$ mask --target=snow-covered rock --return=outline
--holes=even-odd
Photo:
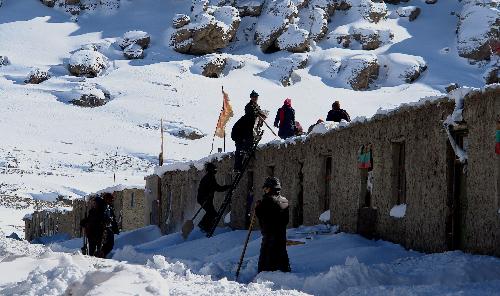
[[[393,53],[386,56],[385,58],[389,60],[388,69],[389,74],[388,77],[389,82],[395,85],[402,83],[411,83],[417,80],[427,68],[427,64],[422,57],[403,54],[397,53]]]
[[[49,73],[46,71],[42,70],[38,68],[33,68],[29,73],[25,81],[25,83],[30,84],[38,84],[49,79],[50,77]]]
[[[356,7],[363,18],[371,22],[376,23],[385,18],[388,12],[386,4],[383,2],[373,2],[370,0],[350,0],[352,7]]]
[[[484,74],[485,84],[489,84],[500,83],[500,67],[499,63],[488,68]]]
[[[265,5],[261,16],[260,16],[255,29],[255,37],[254,37],[256,44],[260,46],[261,50],[265,52],[273,49],[276,41],[283,33],[293,18],[298,16],[298,10],[294,3],[290,0],[268,0]]]
[[[401,17],[408,17],[409,21],[414,21],[420,15],[421,11],[422,10],[418,7],[414,6],[406,6],[404,7],[399,7],[396,11],[397,14]]]
[[[106,69],[108,65],[108,61],[106,57],[100,53],[96,51],[90,50],[79,50],[70,57],[69,62],[68,68],[71,74],[76,76],[97,77]]]
[[[365,90],[369,88],[370,84],[378,78],[379,70],[379,64],[378,59],[376,55],[368,54],[359,54],[361,55],[356,55],[342,61],[342,65],[340,71],[341,80],[351,86],[353,90]]]
[[[237,9],[230,6],[208,6],[208,1],[193,1],[193,10],[190,23],[174,31],[170,39],[170,44],[174,50],[181,53],[196,54],[202,54],[213,53],[218,50],[226,47],[234,37],[239,26],[241,20]]]
[[[297,53],[285,58],[280,58],[272,62],[268,68],[259,75],[268,79],[280,82],[280,84],[284,86],[288,86],[297,82],[300,81],[300,77],[293,71],[305,68],[307,64],[309,58],[309,54],[301,54]]]
[[[489,60],[494,47],[498,45],[500,33],[500,12],[497,1],[481,1],[469,0],[464,5],[461,12],[457,32],[457,47],[459,55],[462,57],[474,60]]]
[[[5,66],[10,65],[10,61],[8,57],[6,56],[1,56],[0,54],[0,67],[3,66]]]
[[[142,47],[140,45],[136,44],[132,44],[125,48],[123,52],[125,57],[128,59],[140,59],[144,58],[144,51]]]
[[[264,0],[236,0],[236,6],[239,12],[240,17],[245,17],[247,16],[256,17],[261,15],[263,6],[264,4]]]
[[[295,24],[290,24],[286,30],[277,38],[276,43],[280,50],[285,50],[291,52],[305,52],[309,50],[309,33],[307,30],[301,29]]]
[[[139,46],[144,49],[149,47],[150,42],[151,38],[149,34],[143,31],[133,30],[135,31],[129,31],[124,34],[122,38],[119,39],[118,44],[123,50],[131,45],[136,44]]]
[[[189,16],[185,14],[176,14],[173,19],[172,22],[174,28],[177,29],[181,28],[186,25],[190,23],[191,20]]]
[[[232,70],[239,69],[244,66],[244,62],[242,59],[226,54],[209,54],[196,59],[195,60],[193,66],[191,67],[191,71],[196,74],[199,74],[211,78],[218,78],[226,75]]]
[[[302,9],[299,13],[299,22],[298,24],[301,29],[305,29],[306,31],[310,32],[310,37],[317,41],[321,40],[328,32],[328,19],[329,15],[323,8],[317,7],[310,7],[307,9]]]
[[[361,27],[354,27],[351,31],[352,38],[357,41],[361,44],[363,50],[373,50],[378,48],[382,45],[389,43],[394,36],[389,29],[377,29]]]
[[[43,4],[49,7],[54,7],[56,2],[56,0],[40,0]]]
[[[85,86],[78,89],[74,90],[71,96],[75,97],[68,102],[72,104],[81,107],[88,107],[92,108],[102,106],[106,104],[109,101],[104,92],[100,89],[93,87],[87,87]]]
[[[342,64],[342,62],[341,58],[333,56],[328,56],[328,57],[319,61],[315,63],[311,69],[311,73],[313,73],[318,76],[323,78],[324,79],[332,80],[336,78],[337,77]]]

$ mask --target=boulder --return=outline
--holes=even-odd
[[[54,7],[56,2],[56,0],[40,0],[43,4],[49,7]]]
[[[91,107],[89,108],[99,107],[105,105],[107,102],[107,100],[93,94],[83,94],[79,99],[73,100],[70,103],[77,106],[84,107]]]
[[[288,86],[300,81],[300,76],[294,72],[295,70],[302,69],[306,67],[309,58],[309,54],[301,54],[297,53],[292,55],[288,57],[280,58],[272,62],[268,68],[264,71],[258,74],[261,76],[268,79],[272,80],[277,81],[283,86]]]
[[[69,60],[69,64],[68,68],[71,74],[76,76],[95,77],[99,76],[108,66],[108,62],[106,57],[100,53],[96,51],[90,50],[79,50],[72,55]]]
[[[207,135],[198,130],[194,129],[182,129],[172,133],[172,135],[176,136],[177,137],[189,140],[195,140],[200,139],[206,136]]]
[[[424,63],[417,63],[412,65],[411,65],[404,70],[400,75],[401,78],[407,83],[412,83],[418,79],[422,74],[423,72],[427,70],[427,65]]]
[[[377,57],[374,55],[369,54],[367,55],[356,55],[342,61],[342,65],[340,70],[341,74],[341,79],[346,83],[351,86],[353,90],[364,90],[368,89],[373,82],[378,78],[379,70],[379,63]]]
[[[358,0],[358,7],[359,11],[363,18],[364,18],[369,21],[374,23],[378,23],[380,20],[386,18],[386,16],[388,12],[386,4],[383,2],[378,2],[380,3],[369,1],[371,0]]]
[[[33,68],[29,73],[25,81],[25,83],[30,84],[38,84],[49,79],[50,77],[49,73],[38,68]]]
[[[264,4],[264,0],[236,0],[236,8],[238,9],[240,17],[257,17],[261,15],[263,6]]]
[[[281,50],[285,50],[290,52],[294,52],[296,53],[309,51],[310,47],[309,40],[309,32],[303,29],[301,29],[295,24],[290,24],[286,30],[277,38],[276,43],[277,47]]]
[[[234,37],[241,21],[237,9],[229,6],[216,7],[214,6],[209,9],[205,7],[204,2],[193,8],[193,16],[190,23],[174,31],[171,36],[170,43],[174,50],[181,53],[194,54],[198,55],[212,53],[226,47]]]
[[[459,88],[459,85],[456,83],[452,83],[448,84],[445,88],[446,92],[449,93],[453,91],[454,90]]]
[[[357,41],[361,44],[363,50],[373,50],[379,48],[381,45],[389,43],[391,39],[395,36],[388,30],[382,30],[370,28],[356,27],[351,29],[352,38]]]
[[[482,4],[475,1],[471,1],[464,4],[460,15],[457,33],[457,44],[458,54],[462,57],[477,61],[484,60],[490,60],[492,53],[498,44],[500,33],[500,12],[493,2]]]
[[[92,108],[102,106],[109,102],[109,97],[107,97],[105,93],[100,89],[94,87],[82,86],[81,88],[75,91],[76,98],[70,100],[69,102],[74,105],[82,107],[88,107]]]
[[[139,31],[135,30],[134,31],[130,31],[126,32],[122,38],[118,41],[118,45],[123,49],[124,49],[133,44],[135,44],[139,45],[142,49],[148,48],[151,40],[151,38],[149,34],[143,31]]]
[[[425,0],[425,3],[428,4],[433,4],[437,3],[437,0]]]
[[[3,66],[5,66],[10,65],[10,61],[8,57],[6,56],[1,56],[0,54],[0,67]]]
[[[418,56],[411,55],[399,53],[391,53],[384,56],[386,57],[384,59],[385,62],[383,66],[386,70],[387,78],[386,85],[399,85],[403,83],[412,83],[418,79],[427,68],[427,65],[425,61],[422,57]]]
[[[399,7],[396,11],[397,15],[401,17],[408,17],[410,22],[415,20],[420,14],[421,13],[421,9],[419,7],[413,6],[407,6],[405,7]]]
[[[80,0],[65,0],[65,4],[70,5],[76,5],[80,4]]]
[[[132,44],[125,48],[123,52],[125,57],[128,59],[141,59],[145,56],[143,48],[137,44]]]
[[[259,45],[262,51],[266,52],[270,52],[278,50],[275,42],[283,33],[287,28],[292,19],[298,15],[298,9],[291,0],[270,0],[267,1],[262,14],[259,18],[255,30],[255,34],[254,38],[257,45]]]
[[[174,28],[177,29],[184,27],[184,26],[189,24],[191,20],[189,16],[184,14],[176,14],[173,19],[172,23]]]
[[[484,76],[485,80],[485,84],[491,84],[500,83],[500,66],[498,65],[497,65],[490,68],[485,72]]]
[[[329,15],[327,13],[323,8],[315,7],[310,7],[307,9],[302,9],[299,13],[299,22],[298,24],[300,28],[305,30],[310,33],[310,37],[316,41],[318,41],[325,37],[328,31],[328,19]]]
[[[195,60],[193,65],[190,70],[195,74],[199,74],[211,78],[218,78],[226,75],[232,70],[241,68],[244,66],[244,62],[240,59],[234,56],[226,54],[209,54],[196,59]]]

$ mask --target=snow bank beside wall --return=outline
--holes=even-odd
[[[342,232],[360,232],[361,225],[371,224],[368,235],[399,243],[409,248],[431,252],[443,251],[452,248],[446,237],[447,214],[452,210],[448,207],[450,173],[453,160],[443,121],[453,112],[455,101],[445,98],[431,100],[423,100],[417,104],[403,106],[396,110],[377,115],[367,122],[358,122],[331,130],[323,134],[314,134],[301,141],[290,141],[278,142],[260,148],[249,170],[244,176],[234,194],[230,209],[232,227],[242,229],[246,227],[252,194],[259,198],[262,194],[261,187],[266,177],[272,175],[277,176],[283,184],[282,194],[290,200],[290,226],[309,225],[317,224],[319,215],[328,209],[332,212],[330,223],[340,225]],[[469,173],[467,181],[467,204],[474,204],[465,215],[472,218],[466,221],[464,227],[470,238],[459,247],[467,251],[500,255],[500,238],[500,219],[495,211],[498,207],[496,179],[500,175],[494,140],[496,119],[500,117],[500,90],[494,86],[484,90],[472,91],[465,100],[464,118],[469,129]],[[167,171],[162,177],[161,193],[162,200],[161,227],[163,232],[173,232],[179,230],[184,220],[190,218],[197,208],[196,197],[197,186],[204,172],[193,166],[187,170]],[[373,185],[371,198],[366,199],[366,191],[361,186],[364,176],[358,166],[358,153],[360,146],[370,144],[373,148]],[[398,197],[397,180],[393,178],[399,170],[396,155],[402,144],[404,148],[405,195]],[[221,185],[230,183],[233,162],[232,155],[223,159],[215,160],[219,167],[218,180]],[[405,215],[398,219],[390,216],[393,206],[403,203],[407,204]],[[373,215],[362,215],[360,209],[367,201]],[[224,193],[216,194],[216,204],[223,200]],[[327,176],[327,164],[331,160],[331,174]],[[484,172],[495,172],[486,178]]]

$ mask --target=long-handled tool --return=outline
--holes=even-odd
[[[259,117],[265,125],[272,133],[273,135],[277,137],[278,136],[268,124],[265,120],[265,118],[263,118],[260,114]]]
[[[197,211],[194,216],[190,220],[186,220],[182,227],[182,237],[183,237],[185,241],[194,228],[194,220],[203,208],[208,201],[209,200],[206,200]]]
[[[237,281],[239,277],[240,271],[244,258],[248,244],[252,230],[254,225],[255,217],[255,207],[252,212],[251,220],[250,223],[247,235],[242,252],[240,258],[237,269],[236,274],[236,281]]]

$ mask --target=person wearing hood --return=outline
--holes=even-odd
[[[261,201],[258,201],[255,210],[255,214],[258,219],[262,235],[262,239],[258,264],[258,272],[269,271],[276,271],[289,272],[291,271],[288,254],[286,248],[287,237],[286,236],[286,230],[289,220],[289,205],[287,199],[280,195],[281,187],[279,179],[275,177],[268,177],[263,185],[264,195]]]
[[[295,111],[291,105],[291,99],[287,98],[284,102],[283,106],[278,109],[274,124],[275,127],[279,128],[278,136],[283,139],[286,139],[295,135],[296,131],[295,116]]]

